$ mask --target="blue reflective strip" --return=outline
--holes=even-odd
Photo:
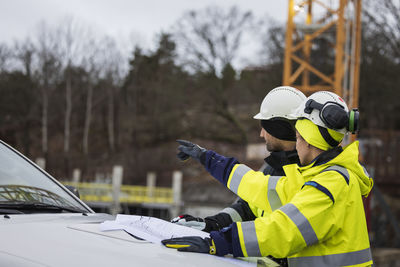
[[[288,259],[289,266],[302,267],[315,266],[322,267],[339,266],[343,266],[356,265],[372,261],[372,258],[370,248],[366,249],[352,252],[328,255],[303,257],[289,258]]]
[[[305,242],[306,242],[307,246],[310,246],[318,242],[318,239],[315,232],[306,217],[300,212],[296,206],[290,203],[288,203],[280,208],[279,210],[280,210],[286,214],[295,224],[298,228],[303,237]]]
[[[233,192],[237,194],[239,186],[243,176],[249,171],[251,171],[251,169],[245,165],[240,164],[235,170],[233,174],[229,185],[229,189]]]
[[[242,218],[238,212],[234,209],[230,207],[228,207],[224,209],[220,212],[223,213],[227,213],[231,218],[233,222],[238,222],[242,221]]]
[[[349,174],[346,168],[336,165],[334,166],[329,167],[325,169],[320,173],[328,171],[335,171],[342,175],[346,181],[347,184],[349,184]]]
[[[329,190],[325,187],[314,181],[310,181],[306,182],[303,186],[304,188],[304,185],[308,185],[312,186],[316,188],[327,195],[332,201],[334,203],[335,201],[333,196]]]
[[[231,228],[232,238],[232,253],[234,257],[244,257],[240,242],[239,234],[238,232],[237,223],[234,223],[229,226],[233,228]]]
[[[267,195],[269,203],[271,207],[272,212],[273,211],[281,207],[282,205],[280,198],[277,192],[276,191],[276,187],[278,180],[283,176],[270,176],[268,180],[268,190]]]
[[[256,232],[255,225],[254,221],[249,221],[247,222],[243,222],[241,223],[245,248],[248,255],[249,256],[261,257],[263,255],[261,255],[257,237]]]

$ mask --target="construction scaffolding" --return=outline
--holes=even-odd
[[[361,44],[361,0],[340,0],[334,1],[312,0],[297,1],[293,0],[289,0],[287,28],[286,34],[283,79],[283,85],[293,86],[301,90],[307,94],[321,90],[326,90],[331,91],[343,97],[348,104],[350,108],[358,107],[359,87],[360,54]],[[313,65],[312,58],[312,54],[313,46],[319,38],[323,38],[328,41],[333,50],[334,63],[331,70],[325,72],[318,66]]]

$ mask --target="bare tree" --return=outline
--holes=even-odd
[[[383,42],[378,42],[381,46],[381,53],[391,53],[387,56],[391,57],[394,56],[398,61],[400,58],[400,5],[399,1],[389,0],[375,1],[369,0],[365,2],[365,7],[363,11],[368,23],[369,27],[368,27],[371,32],[366,34],[373,34],[375,38],[381,38]]]
[[[59,78],[59,72],[61,67],[58,54],[57,56],[58,46],[58,41],[54,31],[45,23],[43,22],[38,25],[36,39],[34,43],[37,54],[37,69],[35,74],[41,93],[42,110],[41,114],[42,142],[42,151],[47,158],[48,150],[48,125],[49,95],[50,91],[54,89],[55,85]]]
[[[106,124],[108,144],[110,151],[115,151],[116,139],[115,129],[116,125],[115,120],[117,114],[115,112],[115,97],[116,91],[121,82],[123,74],[121,68],[123,60],[122,57],[121,52],[112,38],[106,36],[99,39],[92,36],[84,45],[84,56],[82,64],[86,71],[89,78],[87,92],[85,116],[83,136],[82,145],[83,143],[83,153],[87,156],[89,149],[89,142],[91,123],[95,106],[103,102],[106,102],[107,118]],[[95,85],[100,83],[100,81],[105,90],[104,91],[98,91],[95,95],[93,90]],[[96,95],[97,101],[93,101]]]
[[[86,101],[85,116],[83,134],[82,144],[83,150],[84,155],[88,155],[89,149],[89,136],[91,125],[92,120],[93,98],[93,88],[99,79],[101,65],[98,61],[100,55],[99,54],[98,44],[93,37],[87,44],[88,46],[84,48],[85,54],[82,65],[86,70],[88,78],[87,87],[87,94]]]
[[[36,50],[35,49],[34,45],[31,40],[28,38],[23,41],[15,43],[15,57],[19,60],[22,65],[23,70],[26,76],[30,78],[32,77],[32,71],[34,58]]]
[[[0,44],[0,72],[4,72],[6,70],[7,66],[7,62],[10,58],[11,57],[11,53],[10,53],[9,49],[6,44]]]
[[[263,37],[262,40],[263,45],[261,53],[264,62],[263,65],[270,64],[283,64],[284,55],[285,37],[285,29],[284,25],[271,20],[267,21],[269,22],[264,22],[264,30],[262,34]]]
[[[363,22],[362,61],[360,75],[360,94],[369,97],[360,97],[360,108],[363,112],[362,123],[364,127],[384,129],[399,129],[400,121],[399,115],[400,105],[397,100],[400,95],[398,88],[400,80],[396,74],[400,72],[400,1],[388,0],[377,1],[367,0],[363,2]],[[379,114],[385,114],[385,119],[377,115],[377,110],[380,110]],[[369,100],[374,99],[374,101]]]
[[[67,17],[60,25],[58,29],[59,38],[61,47],[60,47],[63,58],[63,63],[65,71],[65,109],[64,132],[64,153],[68,154],[70,147],[71,124],[72,104],[72,81],[71,70],[74,66],[78,59],[82,54],[82,44],[85,39],[85,33],[82,27],[75,21],[71,17]]]
[[[243,12],[234,6],[227,10],[215,6],[211,6],[198,11],[190,11],[184,14],[182,18],[178,21],[175,27],[175,36],[178,47],[181,50],[179,54],[183,63],[191,69],[198,73],[202,73],[207,81],[206,86],[207,94],[212,95],[210,100],[214,103],[209,107],[212,113],[218,115],[234,127],[241,137],[241,142],[247,142],[246,133],[229,106],[228,99],[228,92],[233,89],[232,83],[225,83],[223,75],[233,72],[233,80],[235,75],[235,71],[232,67],[235,59],[239,57],[245,35],[250,32],[254,22],[253,16],[251,12]]]
[[[85,116],[84,129],[82,145],[83,145],[83,151],[84,155],[87,155],[89,151],[89,136],[91,124],[92,116],[93,95],[93,86],[89,80],[87,90],[86,107],[85,112]]]
[[[24,153],[29,156],[30,152],[31,140],[30,135],[31,129],[34,121],[37,120],[37,112],[35,112],[38,107],[37,95],[38,95],[37,87],[33,80],[33,70],[36,53],[36,49],[30,39],[26,38],[25,40],[15,43],[14,52],[14,56],[17,60],[22,66],[23,71],[25,78],[26,76],[27,85],[24,89],[26,93],[25,98],[26,103],[22,104],[24,105],[19,108],[23,116],[21,123],[22,129],[24,149]]]
[[[184,14],[182,18],[178,20],[174,30],[176,40],[178,47],[182,50],[180,54],[183,62],[193,70],[198,71],[212,73],[218,75],[227,64],[232,64],[234,59],[238,57],[238,53],[241,47],[246,31],[250,29],[253,23],[253,17],[251,12],[243,12],[234,6],[227,10],[214,6],[197,11],[193,10]]]
[[[106,37],[101,40],[102,46],[102,65],[101,73],[105,80],[107,85],[107,123],[108,143],[110,151],[114,152],[116,144],[115,128],[116,124],[115,121],[116,117],[115,110],[115,97],[116,91],[120,84],[122,80],[122,72],[121,67],[122,57],[121,53],[113,39],[109,37]]]

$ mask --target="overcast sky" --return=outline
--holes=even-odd
[[[173,24],[182,16],[185,11],[193,9],[200,9],[211,5],[215,5],[226,8],[236,5],[243,11],[250,10],[258,19],[269,16],[279,22],[285,22],[287,18],[287,0],[161,0],[0,0],[0,43],[12,44],[16,40],[20,40],[34,33],[40,21],[44,21],[50,25],[59,24],[61,20],[70,17],[88,26],[101,34],[106,34],[114,38],[125,49],[132,49],[132,44],[147,48],[151,48],[155,43],[155,36],[163,30],[168,31]]]
[[[220,0],[218,1],[206,0],[89,0],[0,0],[0,42],[9,42],[17,38],[19,39],[28,35],[35,27],[39,21],[43,20],[51,24],[57,23],[62,17],[71,16],[85,22],[94,27],[99,28],[105,33],[115,37],[127,36],[132,32],[142,36],[147,42],[151,42],[154,35],[163,29],[167,30],[186,10],[203,8],[209,5],[216,5],[224,7],[229,7],[232,5],[237,5],[243,10],[251,10],[257,17],[261,17],[267,14],[280,21],[285,21],[287,14],[287,0]]]

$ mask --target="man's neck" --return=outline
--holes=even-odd
[[[281,151],[292,151],[296,149],[296,143],[291,141],[283,141],[282,144]]]

